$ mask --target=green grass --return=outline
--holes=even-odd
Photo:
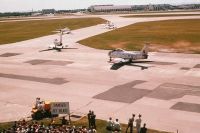
[[[106,133],[106,121],[97,119],[96,122],[97,128],[97,132],[100,133]],[[72,121],[72,124],[70,125],[75,125],[77,127],[84,126],[88,127],[88,122],[86,117],[83,117],[83,118],[77,121]],[[0,123],[0,132],[4,129],[6,129],[11,128],[14,123],[15,122],[9,122],[5,123]],[[159,131],[151,129],[148,129],[148,132],[149,133],[168,133],[170,132]],[[46,125],[50,124],[50,119],[45,119],[37,122],[39,122],[39,123],[43,122],[44,124],[44,125],[48,126]],[[127,127],[127,125],[125,124],[121,124],[122,132],[123,133],[125,133],[125,131]],[[59,124],[57,125],[61,124],[61,121],[59,119],[61,118],[56,118],[55,120],[55,124]],[[28,122],[31,123],[31,121]],[[147,124],[147,129],[148,127],[148,126]],[[134,132],[136,132],[135,130]]]
[[[139,18],[137,17],[173,17],[178,16],[176,17],[181,16],[200,16],[200,14],[153,14],[145,15],[147,14],[143,15],[141,14],[139,15],[133,15],[125,16],[121,16],[123,17],[130,18],[135,17]]]
[[[111,49],[120,47],[129,50],[139,50],[143,47],[144,43],[151,43],[150,47],[152,51],[159,51],[162,49],[171,49],[175,50],[173,52],[199,53],[200,53],[200,19],[189,19],[187,20],[172,20],[160,21],[146,22],[138,23],[111,31],[103,34],[88,38],[84,40],[79,41],[79,44],[80,43],[87,46],[100,49]]]
[[[54,34],[56,34],[51,31],[55,31],[54,30],[66,27],[70,28],[72,30],[90,26],[105,22],[106,21],[100,18],[75,18],[73,19],[67,19],[47,20],[33,20],[29,21],[13,22],[0,22],[0,44],[3,44],[12,43],[29,39],[31,39],[47,35]]]

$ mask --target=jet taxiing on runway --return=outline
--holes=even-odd
[[[65,34],[71,34],[72,33],[70,29],[67,27],[66,27],[62,29],[58,29],[55,31],[54,32]]]
[[[126,51],[122,49],[116,49],[109,52],[108,55],[110,58],[109,62],[110,61],[112,63],[125,63],[129,62],[131,63],[135,60],[143,59],[147,59],[148,57],[148,44],[146,44],[142,49],[141,51]]]
[[[60,38],[59,42],[58,39],[56,39],[54,40],[54,44],[50,45],[48,49],[44,50],[41,50],[40,52],[52,50],[56,50],[60,52],[62,48],[63,49],[70,49],[66,47],[68,47],[68,45],[63,45],[62,40],[63,33],[64,34],[69,34],[72,32],[67,28],[63,28],[65,29],[60,29],[56,31],[53,32],[58,32],[60,37]]]
[[[108,29],[116,29],[117,28],[114,24],[113,22],[107,21],[105,25],[105,28]]]

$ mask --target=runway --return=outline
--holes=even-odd
[[[110,117],[117,118],[123,123],[127,123],[133,112],[137,115],[142,113],[142,123],[147,123],[147,128],[155,129],[174,132],[178,129],[180,133],[197,133],[200,129],[200,81],[200,55],[196,54],[162,53],[150,52],[148,62],[136,62],[131,65],[123,65],[116,69],[111,69],[112,65],[108,61],[108,51],[90,48],[77,43],[76,42],[83,39],[109,31],[101,25],[97,25],[72,31],[73,34],[64,35],[63,43],[77,49],[66,49],[61,52],[52,51],[38,52],[47,48],[58,35],[52,35],[10,44],[0,45],[0,122],[16,120],[29,116],[36,97],[40,97],[44,100],[53,101],[70,101],[71,114],[76,114],[83,115],[87,114],[89,110],[94,110],[98,118],[106,120]],[[200,16],[144,18],[125,18],[117,16],[107,15],[99,16],[115,23],[117,27],[122,27],[139,22],[161,20],[196,18],[200,19]]]

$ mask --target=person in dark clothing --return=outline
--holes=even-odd
[[[147,133],[147,130],[145,122],[142,128],[141,127],[140,133]]]
[[[12,127],[14,131],[16,131],[18,124],[17,126],[17,121],[15,121],[13,127]]]
[[[62,125],[68,125],[68,122],[66,118],[64,117],[62,117],[61,121]]]
[[[92,111],[90,109],[88,115],[87,113],[88,119],[89,129],[91,129],[91,119]]]
[[[94,129],[96,129],[96,116],[92,110],[91,115],[91,127]]]
[[[126,130],[126,133],[127,133],[129,128],[130,128],[130,133],[133,133],[134,126],[133,125],[135,114],[132,114],[132,118],[129,119],[128,126]]]
[[[128,123],[128,127],[126,129],[126,133],[128,133],[128,129],[130,128],[130,133],[133,133],[133,120],[134,119],[130,118]]]

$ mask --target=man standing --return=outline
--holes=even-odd
[[[145,122],[142,128],[141,127],[140,133],[147,133],[146,123]]]
[[[126,133],[128,132],[129,126],[130,128],[130,133],[133,133],[134,127],[133,123],[134,121],[135,114],[132,114],[132,118],[129,119],[128,126],[126,130]]]
[[[91,117],[92,113],[90,109],[88,115],[87,113],[88,119],[89,129],[91,129]]]
[[[126,133],[128,133],[128,129],[130,128],[130,133],[133,133],[133,122],[131,117],[128,122],[128,127],[126,129]]]
[[[92,110],[91,115],[91,127],[94,129],[96,129],[96,116]]]
[[[139,117],[140,118],[136,119],[136,125],[137,133],[140,133],[141,125],[142,120],[141,119],[141,115],[139,113]]]

